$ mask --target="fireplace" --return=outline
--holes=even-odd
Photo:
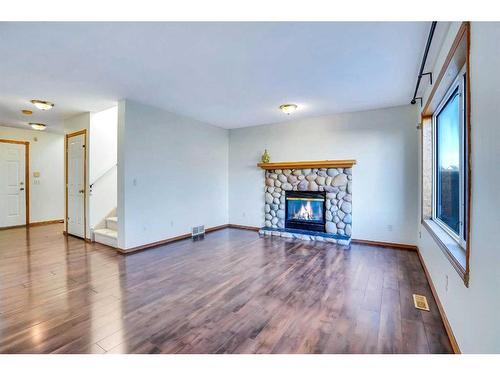
[[[325,192],[317,191],[285,191],[285,228],[289,228],[298,229],[321,232],[325,232]]]

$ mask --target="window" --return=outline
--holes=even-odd
[[[470,91],[470,62],[469,58],[470,46],[470,24],[463,21],[440,69],[436,80],[429,89],[421,114],[421,207],[421,224],[431,236],[463,280],[465,286],[469,287],[470,263],[470,215],[471,185],[470,134],[471,130],[470,117],[471,106]]]
[[[466,119],[465,108],[465,91],[466,73],[464,68],[459,74],[433,115],[434,145],[434,197],[432,219],[457,241],[464,248],[466,241],[465,195],[466,189],[465,163],[466,157],[465,140],[465,123]]]

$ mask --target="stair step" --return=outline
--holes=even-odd
[[[117,247],[117,232],[118,231],[107,228],[103,229],[98,229],[94,231],[94,238],[95,242],[101,243],[112,247]]]
[[[118,221],[117,217],[110,217],[106,218],[106,227],[113,230],[117,231],[118,229]]]

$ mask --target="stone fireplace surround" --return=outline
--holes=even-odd
[[[266,169],[265,176],[264,212],[265,218],[264,227],[258,232],[263,235],[270,235],[307,240],[324,241],[346,245],[350,244],[352,228],[352,166],[356,161],[350,161],[341,163],[334,161],[326,161],[324,162],[310,162],[310,165],[344,165],[340,167],[303,168],[301,164],[307,167],[307,162],[296,162],[298,168],[271,169],[276,164],[279,168],[280,164],[294,166],[295,163],[260,163],[259,167]],[[325,191],[326,195],[325,209],[325,232],[314,232],[285,228],[285,191]]]

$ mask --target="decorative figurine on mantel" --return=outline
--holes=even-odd
[[[264,153],[261,158],[262,163],[269,163],[270,159],[270,156],[266,148],[264,152]]]

